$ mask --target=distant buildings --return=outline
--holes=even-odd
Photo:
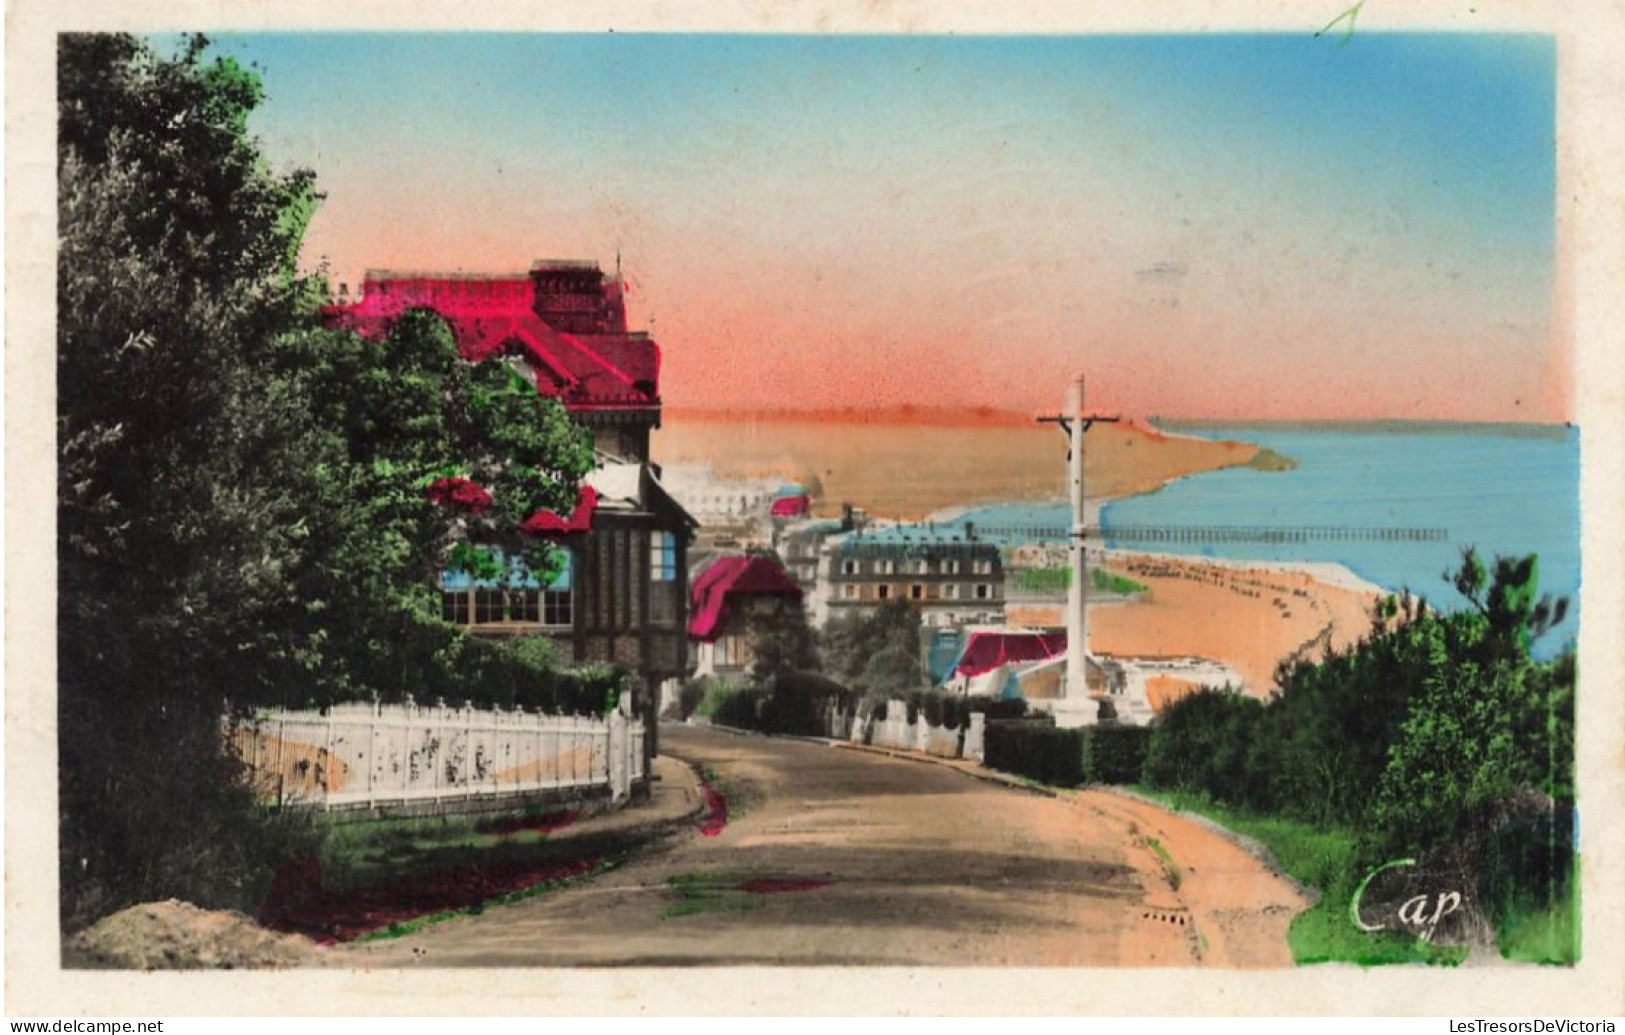
[[[536,264],[527,274],[496,276],[369,272],[358,301],[327,307],[327,321],[370,337],[381,337],[396,318],[412,309],[430,309],[446,321],[465,360],[508,362],[542,394],[560,400],[572,417],[591,431],[600,466],[586,477],[579,501],[570,515],[539,512],[526,522],[526,530],[553,539],[569,554],[566,572],[547,587],[518,580],[478,581],[451,571],[442,578],[443,616],[479,635],[507,637],[545,634],[557,644],[567,664],[617,663],[637,675],[633,703],[653,723],[655,686],[687,671],[688,549],[698,524],[666,490],[649,458],[650,434],[660,425],[659,347],[646,333],[627,330],[622,284],[593,263],[550,261]]]
[[[831,536],[823,546],[814,611],[819,624],[841,615],[869,612],[890,601],[902,600],[919,610],[926,626],[1003,623],[1004,617],[1004,570],[998,546],[960,535],[924,530],[919,525]]]
[[[780,478],[736,478],[719,475],[707,465],[694,464],[672,465],[663,467],[662,482],[671,494],[700,524],[698,543],[703,548],[742,549],[768,546],[772,541],[775,524],[806,513],[808,501],[799,486]]]

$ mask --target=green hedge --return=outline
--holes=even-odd
[[[1082,763],[1085,781],[1089,783],[1128,784],[1140,782],[1146,749],[1151,733],[1150,728],[1102,725],[1088,728],[1084,731]]]
[[[751,685],[739,687],[718,683],[710,685],[696,713],[711,718],[715,724],[768,733],[826,736],[825,711],[831,701],[844,708],[851,707],[853,695],[843,685],[816,673],[792,671],[779,674],[768,687]]]
[[[1046,719],[989,722],[983,751],[986,766],[1028,777],[1053,786],[1073,787],[1088,783],[1128,784],[1138,782],[1151,730],[1137,727],[1103,726],[1058,730]]]
[[[1083,731],[1079,729],[1057,729],[1047,719],[994,721],[987,725],[984,744],[984,764],[991,768],[1024,776],[1052,786],[1073,787],[1084,782],[1083,759]]]

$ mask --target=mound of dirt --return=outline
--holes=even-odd
[[[91,969],[197,969],[286,968],[320,965],[321,951],[309,938],[269,931],[241,913],[205,910],[191,904],[172,899],[165,902],[138,904],[106,917],[67,941],[64,952],[64,966]]]

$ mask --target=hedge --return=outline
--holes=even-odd
[[[1058,729],[1046,720],[1010,720],[991,722],[987,725],[984,743],[984,764],[991,768],[1024,776],[1054,786],[1072,787],[1084,783],[1083,760],[1083,731],[1079,729]]]
[[[1058,730],[1047,720],[993,721],[987,725],[984,753],[986,766],[1021,775],[1055,786],[1070,787],[1088,783],[1138,783],[1150,730],[1138,727],[1102,726]]]
[[[1086,783],[1128,784],[1141,782],[1144,759],[1151,732],[1148,727],[1117,726],[1104,725],[1086,728],[1084,733],[1082,766]]]

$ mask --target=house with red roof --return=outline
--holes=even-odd
[[[694,650],[694,677],[712,677],[728,681],[743,681],[755,660],[753,637],[760,630],[789,611],[802,610],[804,591],[774,558],[764,553],[718,557],[694,577],[691,593],[688,633]]]
[[[507,361],[542,394],[559,400],[574,419],[591,431],[600,465],[584,479],[578,502],[568,515],[540,511],[525,522],[524,531],[551,539],[569,555],[564,573],[546,587],[521,577],[499,582],[473,580],[462,572],[446,572],[442,579],[443,616],[479,635],[502,637],[546,635],[555,641],[567,665],[619,664],[635,674],[634,704],[653,724],[655,688],[664,680],[683,677],[688,669],[687,552],[697,524],[661,485],[658,468],[650,463],[650,434],[661,425],[660,348],[646,332],[628,330],[623,284],[594,263],[544,260],[522,274],[494,276],[380,271],[368,272],[360,294],[323,310],[328,324],[375,338],[385,335],[394,321],[411,310],[432,310],[449,325],[461,356],[469,362]],[[446,492],[474,493],[479,487],[450,486]]]

